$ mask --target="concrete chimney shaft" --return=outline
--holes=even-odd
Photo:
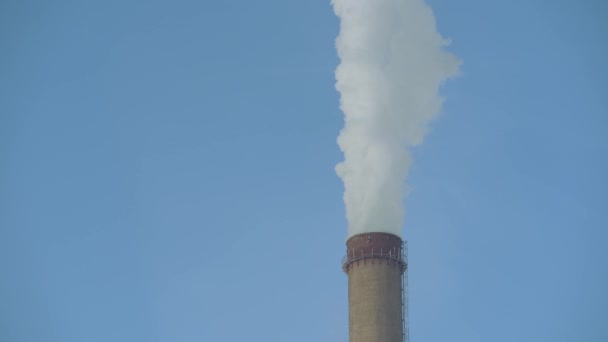
[[[353,236],[347,240],[347,254],[343,260],[343,270],[348,274],[349,328],[349,342],[402,342],[404,338],[404,318],[402,276],[407,267],[403,251],[403,241],[396,235],[385,233],[366,233]]]

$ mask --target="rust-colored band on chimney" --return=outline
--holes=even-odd
[[[404,338],[404,323],[402,295],[402,275],[408,266],[405,258],[403,240],[394,234],[373,232],[355,235],[347,240],[347,254],[343,260],[343,270],[348,274],[349,302],[349,330],[350,342],[402,342]]]
[[[366,259],[371,262],[375,259],[382,260],[393,261],[396,265],[401,266],[404,271],[407,264],[403,250],[403,241],[398,236],[387,233],[375,233],[368,233],[358,234],[353,236],[347,240],[347,253],[342,262],[344,272],[348,273],[349,268],[357,266]]]

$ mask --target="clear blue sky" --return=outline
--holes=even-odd
[[[346,234],[341,182],[332,168],[342,158],[335,141],[342,124],[332,72],[338,62],[333,44],[339,28],[328,1],[307,0],[229,1],[47,1],[1,0],[0,15],[0,342],[212,341],[347,341],[347,280],[340,268]],[[411,342],[608,341],[608,316],[608,136],[608,2],[600,0],[432,1],[441,33],[453,40],[452,50],[464,60],[463,75],[445,88],[446,107],[424,144],[416,149],[404,231],[410,245]]]

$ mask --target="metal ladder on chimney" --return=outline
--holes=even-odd
[[[407,242],[403,242],[403,246],[402,249],[403,253],[402,257],[404,260],[405,264],[403,265],[404,269],[402,273],[401,293],[402,309],[402,320],[403,338],[403,342],[409,342],[409,319],[408,306],[409,302],[408,293],[408,270],[407,247]]]

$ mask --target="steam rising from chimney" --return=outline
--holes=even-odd
[[[341,93],[340,106],[345,116],[345,124],[337,141],[344,154],[344,161],[336,165],[336,171],[343,181],[345,188],[344,198],[349,229],[349,236],[366,232],[387,232],[400,236],[404,216],[403,199],[405,192],[404,182],[411,164],[411,158],[407,148],[421,143],[428,129],[428,124],[440,111],[443,100],[437,92],[444,81],[458,73],[460,60],[443,49],[448,43],[437,31],[435,19],[431,9],[423,0],[332,0],[334,10],[341,22],[340,33],[336,42],[341,63],[336,70],[336,88]]]

